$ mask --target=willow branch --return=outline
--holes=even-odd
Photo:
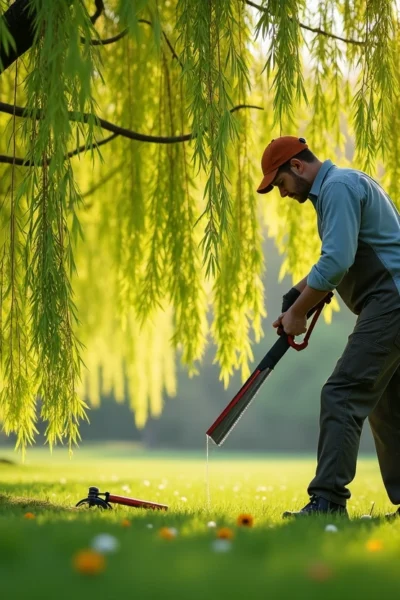
[[[152,143],[167,144],[190,141],[196,136],[191,133],[178,136],[153,136],[139,133],[123,127],[121,127],[103,119],[87,113],[71,112],[68,112],[69,120],[73,122],[80,122],[87,123],[94,119],[97,125],[106,130],[126,138],[138,141]],[[27,108],[12,105],[0,102],[0,112],[25,118],[31,117]],[[229,109],[232,113],[244,108],[253,108],[259,110],[263,110],[263,108],[258,106],[252,105],[242,104]],[[42,110],[36,110],[34,116],[38,120],[41,118]]]
[[[4,48],[0,46],[0,74],[8,68],[14,61],[31,47],[34,39],[34,14],[28,10],[29,0],[16,0],[0,18],[3,19],[14,39],[16,48],[10,50],[9,54],[6,54]],[[314,28],[299,22],[299,26],[306,30],[350,44],[360,46],[364,46],[366,42],[346,38],[330,33],[319,28]],[[104,40],[90,40],[90,44],[97,45],[106,45],[116,42],[127,34],[129,30],[124,30],[115,36]],[[103,0],[95,0],[96,9],[95,13],[90,17],[93,24],[104,10],[104,5]],[[261,6],[250,0],[243,0],[244,3],[262,12],[267,12],[267,8]],[[174,57],[179,61],[175,51],[164,31],[163,35]],[[151,25],[149,21],[141,20],[139,21]],[[67,0],[70,5],[73,0]],[[85,42],[84,37],[81,41]]]
[[[365,42],[349,38],[345,38],[326,31],[319,28],[314,28],[304,24],[305,23],[298,22],[299,26],[303,29],[331,38],[350,44],[361,46],[365,46]],[[244,0],[245,4],[253,7],[262,12],[268,12],[267,8],[254,3],[250,0]],[[291,21],[294,18],[289,17]]]
[[[96,11],[95,12],[90,18],[90,19],[93,25],[101,15],[103,12],[105,8],[103,1],[104,0],[95,0]]]
[[[0,155],[0,163],[4,163],[13,165],[30,167],[28,166],[43,166],[44,164],[48,165],[50,161],[50,158],[46,158],[46,160],[39,163],[35,163],[32,161],[17,157],[4,155]],[[68,159],[81,153],[87,150],[96,148],[105,144],[118,137],[118,134],[112,134],[112,135],[100,141],[90,145],[82,145],[76,149],[67,153],[64,157],[64,160]]]

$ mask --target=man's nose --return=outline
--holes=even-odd
[[[288,193],[285,189],[285,188],[280,187],[279,190],[282,198],[287,196],[288,194]]]

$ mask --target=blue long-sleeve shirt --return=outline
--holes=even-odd
[[[400,215],[390,198],[377,182],[361,171],[337,167],[329,159],[322,164],[308,195],[316,210],[319,234],[322,241],[321,259],[312,267],[306,283],[312,288],[323,291],[336,289],[346,304],[355,314],[359,314],[367,301],[372,297],[376,297],[383,312],[400,307]]]

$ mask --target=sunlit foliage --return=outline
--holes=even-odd
[[[284,258],[281,271],[297,280],[305,276],[318,256],[320,248],[312,206],[291,205],[274,194],[259,197],[255,191],[261,178],[260,157],[267,142],[281,134],[303,134],[318,157],[360,167],[381,178],[399,205],[398,129],[400,125],[399,70],[396,65],[400,42],[396,2],[387,0],[322,0],[311,2],[292,0],[108,0],[91,4],[88,0],[31,0],[35,31],[35,45],[0,75],[0,154],[1,231],[0,236],[0,345],[1,373],[0,418],[7,433],[16,432],[21,448],[33,441],[38,417],[46,421],[49,444],[79,439],[78,423],[85,415],[86,403],[97,405],[102,392],[113,393],[118,402],[128,397],[138,427],[162,411],[164,394],[174,395],[176,362],[180,359],[192,375],[198,372],[207,343],[213,342],[225,385],[236,368],[247,377],[252,356],[251,341],[260,340],[266,308],[262,278],[269,259],[262,254],[262,236],[271,235]],[[13,42],[0,19],[0,44],[9,49]],[[25,113],[7,109],[5,105],[27,108]],[[0,11],[7,10],[9,2],[1,0]],[[91,19],[95,5],[101,12]]]

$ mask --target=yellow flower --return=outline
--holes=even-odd
[[[237,519],[237,525],[239,526],[252,527],[253,525],[254,519],[252,515],[250,514],[240,514]]]
[[[229,528],[225,527],[226,528],[220,528],[217,532],[216,534],[217,538],[222,539],[230,540],[233,539],[234,535],[233,531]]]
[[[371,539],[366,543],[366,547],[368,551],[372,552],[381,551],[383,548],[383,544],[381,540],[375,539]]]
[[[86,549],[78,552],[73,558],[73,565],[76,570],[81,573],[90,575],[97,574],[103,571],[105,568],[106,563],[103,554],[100,553],[93,550]]]
[[[159,532],[159,536],[163,538],[164,539],[172,539],[177,536],[176,535],[174,531],[167,527],[162,527]]]
[[[121,522],[122,527],[127,528],[131,526],[131,524],[130,520],[126,519],[123,519]]]
[[[24,518],[27,519],[34,519],[36,518],[34,514],[30,512],[26,512],[28,513],[25,513]]]

